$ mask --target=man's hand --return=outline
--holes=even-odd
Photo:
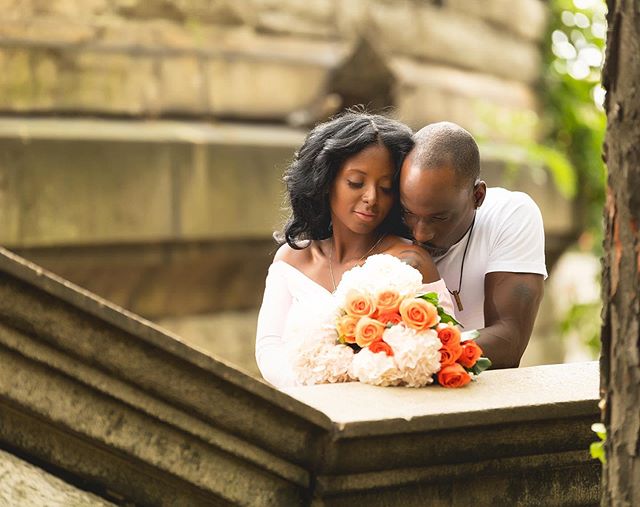
[[[485,356],[492,360],[492,369],[517,367],[529,341],[538,310],[544,291],[543,276],[538,274],[501,272],[493,272],[485,275],[485,297],[484,306],[485,328],[479,330],[480,334],[476,341],[483,350]]]

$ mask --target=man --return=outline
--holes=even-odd
[[[523,193],[488,187],[480,178],[480,161],[478,147],[472,135],[454,123],[442,122],[426,126],[414,135],[415,146],[403,163],[400,180],[400,198],[406,224],[412,232],[414,241],[429,251],[455,300],[457,320],[467,329],[478,329],[480,333],[477,342],[496,368],[517,367],[529,340],[543,293],[543,281],[547,275],[544,256],[544,232],[540,211],[531,198]]]

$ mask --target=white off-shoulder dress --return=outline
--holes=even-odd
[[[331,305],[332,293],[308,277],[296,268],[284,261],[276,261],[269,267],[262,304],[259,312],[256,336],[256,359],[259,370],[266,381],[278,388],[292,387],[299,385],[294,376],[287,352],[289,345],[287,341],[295,338],[288,337],[285,331],[290,322],[305,317],[300,313],[308,311],[310,305]],[[422,285],[423,292],[438,292],[441,306],[450,314],[454,316],[454,306],[450,295],[443,280]]]

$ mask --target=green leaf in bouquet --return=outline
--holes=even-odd
[[[446,323],[451,323],[458,326],[463,327],[455,318],[446,312],[445,311],[441,306],[437,306],[438,313],[440,317],[440,322],[443,323],[448,324]]]
[[[439,298],[437,292],[429,292],[416,297],[421,298],[437,307],[438,314],[440,317],[440,322],[445,324],[450,323],[463,327],[454,317],[447,313],[445,311],[439,304]]]
[[[489,358],[484,357],[480,357],[470,371],[477,375],[491,367],[491,362]]]
[[[435,306],[439,306],[439,298],[437,293],[435,292],[428,292],[430,293],[426,293],[419,296],[418,297],[423,299],[431,303]]]

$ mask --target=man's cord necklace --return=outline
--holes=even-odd
[[[329,271],[334,293],[337,288],[334,276],[332,267],[333,249],[334,240],[332,235],[330,243],[329,262]],[[387,235],[382,234],[369,250],[359,258],[355,263],[358,264],[371,254]]]
[[[460,294],[462,288],[462,284],[464,265],[465,260],[475,222],[475,213],[470,227],[461,262],[459,282],[457,290],[451,291],[449,288],[448,290],[455,300],[457,305],[458,311],[463,311],[464,309],[461,299]]]

